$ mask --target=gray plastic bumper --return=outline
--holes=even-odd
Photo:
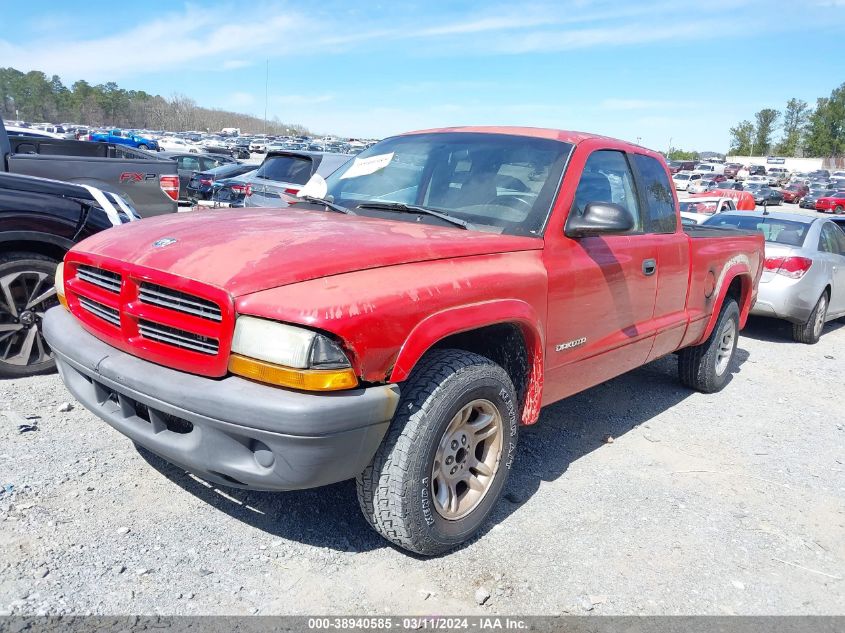
[[[354,477],[367,466],[384,436],[398,404],[399,390],[396,384],[316,395],[267,386],[236,377],[214,379],[188,374],[151,363],[121,351],[92,336],[63,307],[49,309],[43,321],[43,333],[54,352],[61,377],[70,391],[83,405],[139,445],[205,479],[229,486],[262,490],[288,490],[315,487]]]

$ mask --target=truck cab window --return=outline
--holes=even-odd
[[[646,204],[645,215],[645,231],[649,233],[672,233],[676,231],[677,225],[677,219],[672,189],[665,170],[660,162],[651,157],[639,154],[634,154],[633,159],[640,175]]]
[[[592,153],[586,163],[575,196],[571,213],[581,216],[589,202],[607,202],[617,204],[628,209],[638,221],[633,232],[640,232],[642,228],[642,221],[632,173],[625,156],[622,152],[613,150],[600,150]]]

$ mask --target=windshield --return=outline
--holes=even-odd
[[[304,156],[272,156],[265,160],[255,174],[256,178],[266,179],[276,181],[300,185],[304,185],[310,178],[312,174],[312,161],[310,157]]]
[[[709,219],[704,223],[709,226],[735,227],[740,229],[753,230],[762,233],[767,242],[799,247],[802,246],[812,222],[803,222],[767,217],[761,217],[720,214]]]
[[[676,174],[675,177],[675,179],[680,180],[687,180],[691,177],[690,176],[689,174]]]
[[[551,208],[572,145],[556,140],[498,134],[472,133],[431,133],[393,137],[380,142],[363,152],[328,178],[326,198],[345,207],[356,208],[369,202],[396,203],[419,206],[442,212],[470,223],[480,230],[517,235],[540,235]]]
[[[683,212],[706,214],[712,214],[716,212],[717,202],[713,201],[680,201],[680,210]]]

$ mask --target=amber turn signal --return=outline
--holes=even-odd
[[[54,283],[58,300],[65,309],[69,310],[68,302],[65,295],[64,282],[64,263],[60,262],[57,267],[54,280]]]
[[[331,391],[347,389],[357,386],[358,382],[353,369],[349,368],[322,370],[293,369],[235,354],[231,354],[229,364],[229,371],[234,374],[264,383],[296,389],[310,391]]]

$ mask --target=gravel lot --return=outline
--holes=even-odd
[[[351,481],[313,491],[275,494],[216,489],[146,453],[77,405],[65,412],[64,402],[72,401],[56,375],[0,383],[0,613],[149,614],[493,613],[504,614],[845,614],[845,416],[833,395],[845,370],[845,325],[829,324],[820,344],[810,347],[790,342],[788,327],[775,321],[752,320],[741,342],[735,374],[724,392],[707,397],[678,386],[675,357],[668,357],[546,409],[539,424],[526,430],[506,495],[480,537],[457,552],[433,560],[419,559],[393,548],[370,531],[359,514]],[[491,595],[483,606],[476,603],[477,590]]]

